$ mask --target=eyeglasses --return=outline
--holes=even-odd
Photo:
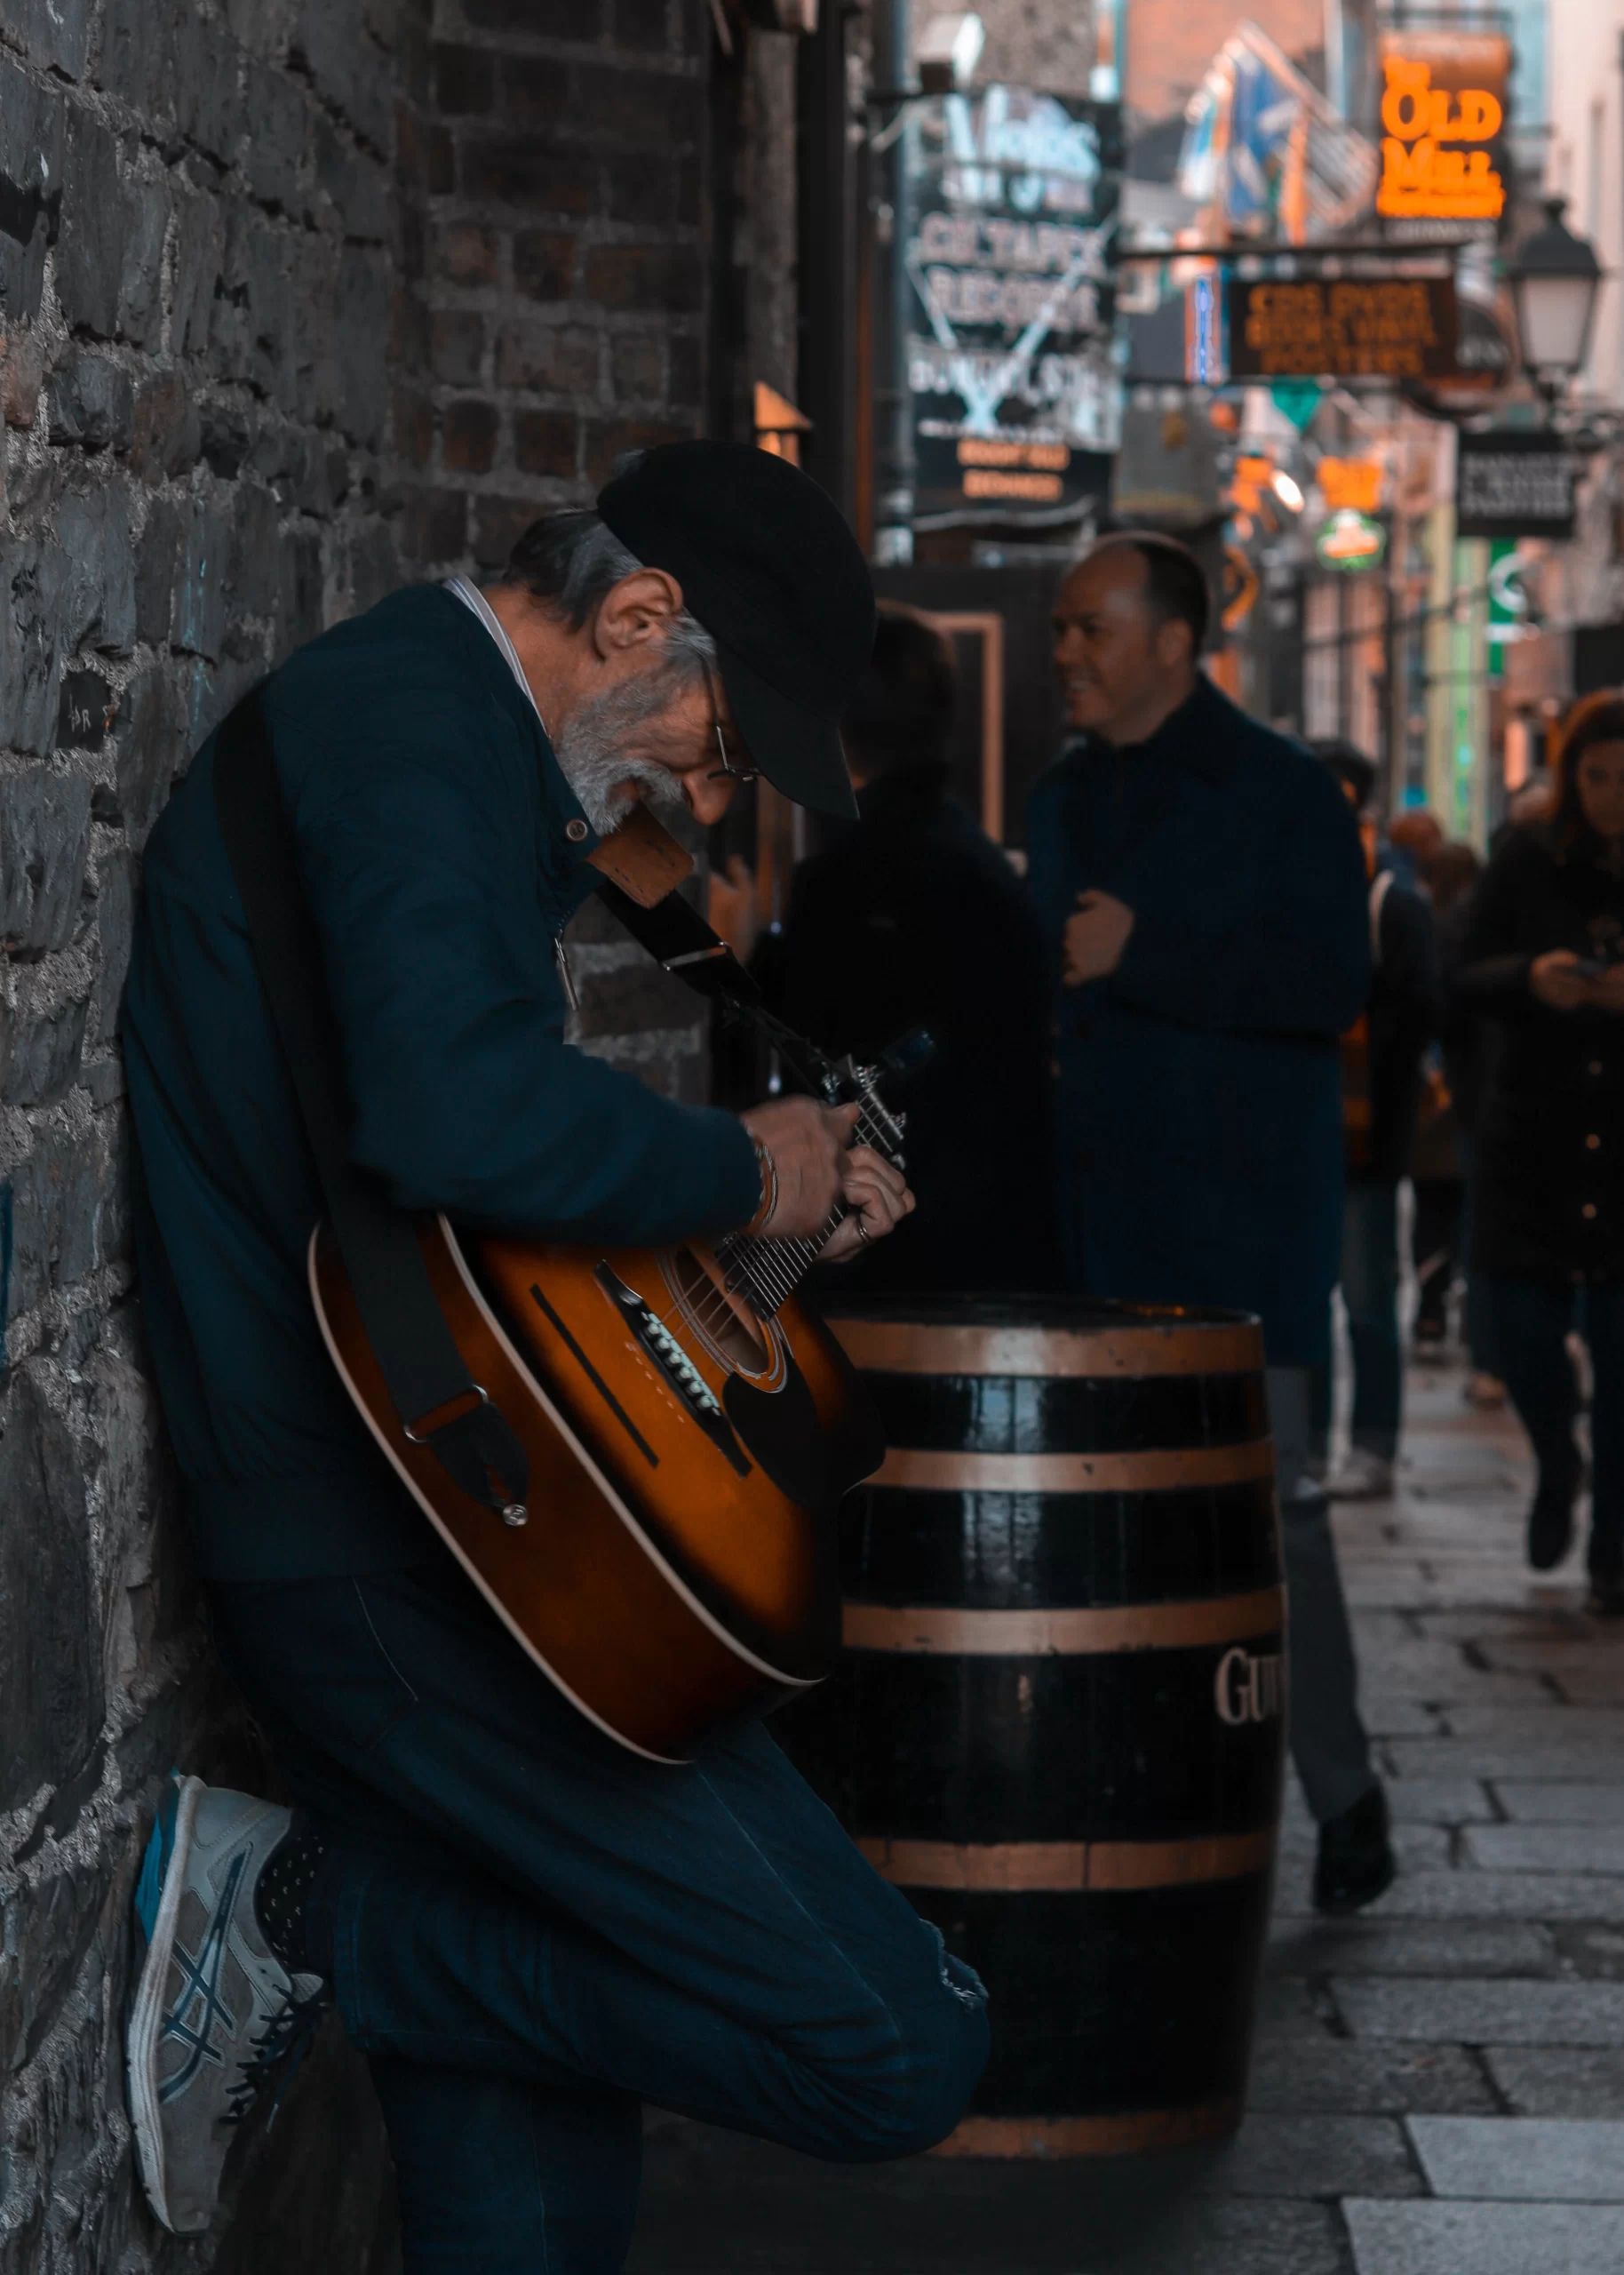
[[[730,762],[720,714],[714,675],[707,666],[705,673],[712,714],[712,726],[720,765],[708,773],[705,778],[713,779],[722,777],[739,783],[748,783],[761,779],[761,770],[752,766],[739,767]]]

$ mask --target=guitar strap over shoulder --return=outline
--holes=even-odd
[[[518,1437],[468,1372],[434,1293],[412,1217],[390,1201],[377,1179],[348,1160],[346,1107],[338,1034],[331,1014],[319,938],[299,882],[293,834],[283,804],[259,689],[241,700],[219,730],[213,763],[216,807],[259,974],[299,1104],[332,1226],[364,1329],[402,1425],[432,1452],[461,1490],[501,1513],[522,1510],[529,1496],[528,1461]]]

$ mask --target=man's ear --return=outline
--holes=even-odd
[[[1157,628],[1155,651],[1158,664],[1167,670],[1193,667],[1196,661],[1192,627],[1182,619],[1170,617],[1164,619]]]
[[[593,641],[601,657],[622,653],[650,642],[663,642],[683,609],[682,588],[673,577],[658,568],[640,568],[616,582],[599,606],[592,626]]]

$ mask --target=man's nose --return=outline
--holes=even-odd
[[[697,770],[682,776],[683,791],[691,812],[698,822],[708,826],[722,818],[731,803],[736,783],[719,770]]]

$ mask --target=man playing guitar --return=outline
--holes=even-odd
[[[209,2226],[233,2129],[330,2000],[370,2061],[394,2151],[409,2275],[609,2275],[624,2263],[634,2215],[644,2100],[840,2160],[904,2155],[943,2138],[960,2115],[987,2053],[982,1987],[852,1847],[758,1723],[720,1736],[688,1767],[657,1765],[611,1743],[541,1677],[435,1540],[370,1440],[327,1359],[306,1287],[305,1250],[322,1196],[259,982],[211,795],[212,736],[151,837],[123,1034],[140,1163],[138,1236],[146,1324],[222,1654],[268,1738],[295,1808],[179,1778],[154,1827],[136,1905],[147,1947],[131,2023],[130,2085],[141,2174],[158,2218],[181,2234]],[[836,721],[872,642],[873,600],[862,555],[824,493],[784,462],[744,447],[697,442],[644,453],[585,512],[538,521],[495,587],[410,587],[299,651],[268,682],[262,705],[326,978],[349,1109],[348,1151],[401,1209],[561,1241],[657,1244],[751,1228],[810,1239],[844,1201],[830,1257],[885,1234],[913,1204],[899,1173],[850,1138],[856,1113],[795,1098],[734,1116],[675,1103],[563,1043],[569,978],[561,931],[600,880],[588,858],[638,802],[680,801],[710,824],[753,770],[804,804],[852,810]]]

